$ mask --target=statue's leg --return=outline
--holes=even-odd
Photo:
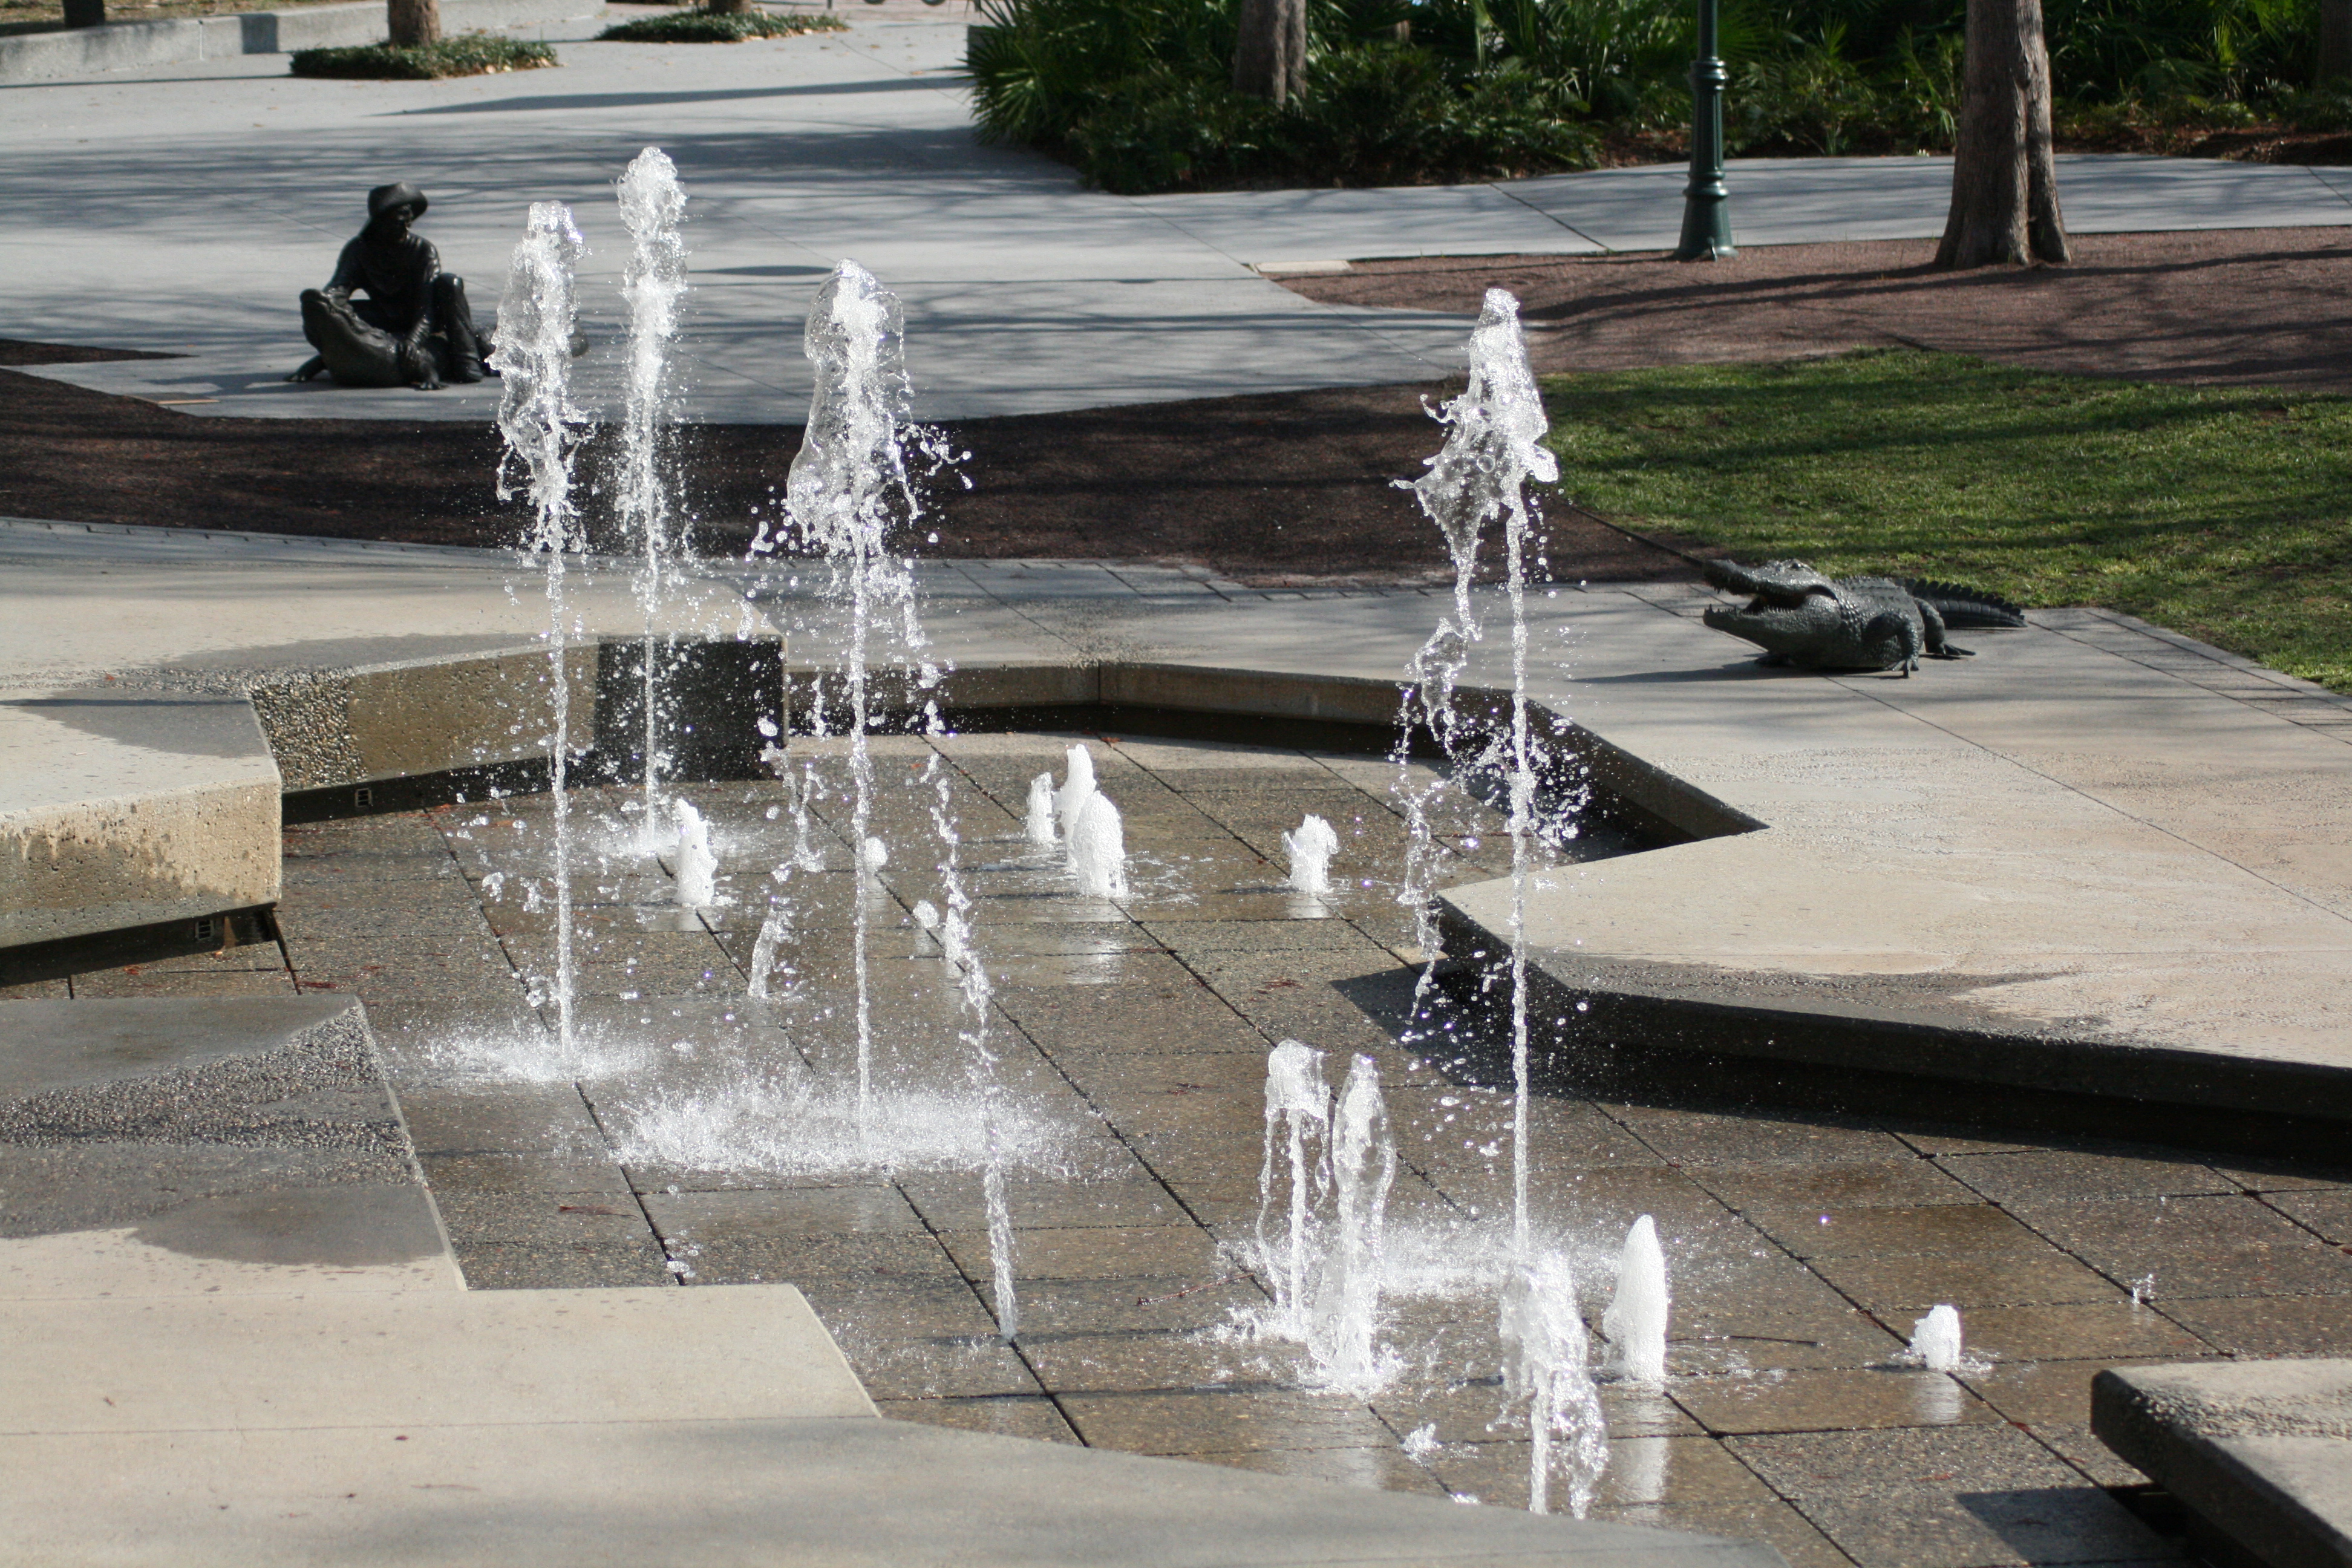
[[[1926,651],[1928,657],[1948,659],[1974,657],[1973,652],[1948,642],[1946,626],[1935,605],[1920,600],[1918,605],[1925,628]]]
[[[475,326],[461,276],[443,273],[434,280],[434,308],[446,348],[446,379],[455,383],[470,384],[481,381],[485,374],[484,362],[488,350]]]
[[[305,333],[335,382],[345,385],[380,387],[405,385],[408,378],[401,367],[395,342],[390,334],[366,321],[348,300],[310,289],[301,296]]]

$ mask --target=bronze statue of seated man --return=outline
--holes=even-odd
[[[318,353],[288,380],[306,383],[324,371],[339,384],[369,387],[409,386],[431,391],[448,382],[477,383],[484,378],[491,344],[474,324],[462,278],[441,272],[436,248],[411,228],[428,205],[425,194],[411,183],[401,182],[375,188],[368,194],[369,223],[342,248],[333,275],[323,289],[305,289],[299,297],[304,333]]]

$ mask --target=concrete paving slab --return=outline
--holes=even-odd
[[[289,997],[265,1000],[218,999],[194,1007],[178,1002],[121,1000],[96,1006],[32,1001],[0,1013],[0,1103],[49,1091],[92,1089],[169,1070],[196,1068],[236,1058],[287,1048],[353,1011],[346,997]]]
[[[1598,254],[1603,247],[1526,197],[1515,183],[1360,190],[1296,190],[1143,196],[1134,204],[1226,256],[1251,264],[1475,253]]]
[[[376,1062],[362,1010],[352,997],[24,1000],[0,1010],[0,1323],[86,1301],[457,1290],[462,1281]]]
[[[2100,1439],[2178,1499],[2193,1516],[2192,1542],[2211,1555],[2233,1556],[2279,1568],[2340,1568],[2352,1562],[2352,1361],[2290,1360],[2119,1368],[2100,1373],[2092,1387],[2092,1426]]]
[[[1770,1547],[1689,1533],[1568,1521],[1202,1465],[877,1420],[687,1420],[656,1423],[421,1426],[413,1430],[209,1432],[0,1439],[9,1508],[0,1519],[0,1539],[13,1553],[48,1561],[249,1564],[316,1561],[590,1564],[665,1560],[825,1564],[1192,1564],[1575,1563],[1595,1568],[1781,1568]]]
[[[2061,196],[2069,230],[2084,234],[2278,226],[2352,222],[2352,204],[2312,171],[2289,167],[2112,154],[2066,154],[2057,160]],[[1941,235],[1950,203],[1950,157],[1732,160],[1727,170],[1735,237],[1742,246],[1931,237]],[[1518,181],[1500,187],[1612,251],[1670,249],[1679,239],[1679,195],[1687,172],[1673,166],[1652,166]]]
[[[872,1415],[872,1404],[798,1291],[788,1286],[716,1286],[701,1289],[413,1292],[8,1302],[4,1314],[16,1352],[0,1371],[0,1428],[20,1436],[70,1434],[566,1424],[575,1422],[836,1418]]]

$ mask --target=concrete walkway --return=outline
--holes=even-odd
[[[434,198],[425,228],[488,313],[530,201],[571,202],[592,247],[583,302],[598,349],[582,369],[589,405],[611,413],[618,382],[618,279],[628,244],[611,205],[611,181],[643,145],[665,146],[689,188],[695,291],[686,315],[686,415],[699,421],[798,423],[809,387],[798,341],[804,303],[832,264],[854,256],[903,295],[919,413],[936,418],[1050,411],[1250,392],[1430,380],[1461,363],[1462,321],[1444,314],[1321,306],[1266,280],[1252,266],[1418,254],[1592,254],[1668,247],[1680,223],[1682,171],[1652,167],[1459,187],[1213,194],[1129,199],[1081,190],[1067,168],[1034,154],[977,143],[959,74],[965,25],[956,8],[850,7],[851,33],[719,47],[563,43],[561,70],[424,83],[296,81],[273,55],[0,89],[0,177],[15,198],[0,219],[0,336],[164,352],[186,358],[58,367],[39,373],[212,416],[482,420],[495,405],[494,386],[419,394],[288,386],[278,378],[304,358],[293,296],[324,279],[371,184],[408,176]],[[2352,224],[2352,174],[2139,157],[2062,160],[2066,216],[2079,232]],[[1734,221],[1743,245],[1934,236],[1945,221],[1948,159],[1756,161],[1733,166]],[[603,24],[597,17],[549,32],[581,39]]]

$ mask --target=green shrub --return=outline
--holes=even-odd
[[[294,51],[289,59],[289,73],[301,77],[360,79],[427,79],[553,67],[560,62],[548,44],[471,33],[422,46],[401,47],[385,44]]]
[[[1339,40],[1312,56],[1301,91],[1283,109],[1234,92],[1227,80],[1235,32],[1231,5],[1216,0],[1138,0],[1114,14],[1096,0],[983,0],[983,24],[973,28],[967,55],[984,136],[1034,145],[1066,156],[1093,184],[1127,194],[1248,184],[1386,184],[1491,177],[1591,166],[1599,137],[1583,121],[1586,105],[1562,84],[1507,63],[1480,70],[1423,46],[1396,42],[1390,0],[1330,1],[1311,12],[1319,36]]]
[[[1887,104],[1860,68],[1843,56],[1841,31],[1833,28],[1827,38],[1800,47],[1789,54],[1742,65],[1734,73],[1727,97],[1726,147],[1734,153],[1757,149],[1835,156],[1887,150],[1883,144],[1888,127]]]
[[[772,14],[759,9],[737,12],[715,12],[698,9],[686,9],[635,19],[606,27],[597,36],[599,40],[660,43],[728,43],[809,33],[846,30],[846,24],[832,15],[822,13]]]
[[[1305,89],[1283,110],[1237,97],[1229,85],[1240,0],[984,0],[966,56],[983,133],[1068,158],[1095,184],[1131,193],[1232,184],[1398,184],[1581,167],[1597,159],[1604,132],[1656,132],[1688,121],[1687,65],[1695,45],[1689,0],[1307,0],[1310,54]],[[2201,137],[2279,115],[2301,130],[2352,129],[2352,92],[2308,89],[2318,0],[2046,0],[2062,137],[2126,150],[2190,152]],[[1949,149],[1958,115],[1967,0],[1722,0],[1721,52],[1732,68],[1726,125],[1730,150],[1753,153],[1895,153]]]

